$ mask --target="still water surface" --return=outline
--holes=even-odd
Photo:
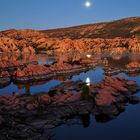
[[[140,140],[140,104],[133,105],[129,104],[128,105],[125,111],[123,112],[118,116],[117,116],[112,120],[105,120],[105,121],[101,119],[99,121],[97,118],[91,114],[87,114],[84,116],[79,116],[70,118],[66,123],[62,125],[50,130],[46,130],[48,134],[49,131],[50,132],[54,135],[53,140]],[[88,78],[89,78],[91,83],[97,83],[99,82],[106,76],[104,72],[104,66],[100,64],[98,66],[85,72],[82,72],[78,74],[65,76],[51,79],[48,81],[39,84],[35,84],[31,86],[27,85],[24,85],[20,86],[11,82],[12,83],[7,86],[8,87],[0,88],[0,95],[12,94],[12,92],[24,93],[27,86],[30,90],[31,95],[32,94],[40,92],[47,92],[53,87],[68,79],[70,79],[76,81],[80,79],[84,81]],[[100,56],[97,58],[101,60],[106,59],[108,62],[108,67],[111,67],[115,69],[126,69],[126,65],[132,62],[135,62],[140,63],[140,56],[138,55],[126,55],[122,56],[110,56],[104,57]],[[38,57],[36,57],[39,64],[45,64],[49,65],[53,64],[53,62],[61,61],[57,55],[56,59],[55,57],[50,57],[43,55],[42,57],[41,55]],[[121,72],[113,75],[111,76],[123,76],[127,79],[136,81],[139,86],[140,86],[140,73],[126,74],[125,72]],[[137,96],[140,97],[140,93],[138,93]],[[73,57],[69,58],[72,59]],[[94,59],[94,57],[91,58]]]

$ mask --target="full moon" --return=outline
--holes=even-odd
[[[85,3],[85,7],[89,8],[91,6],[91,2],[90,1],[86,1]]]

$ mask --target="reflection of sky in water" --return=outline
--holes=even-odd
[[[57,80],[52,80],[46,83],[47,84],[37,86],[31,87],[31,93],[40,92],[48,92],[50,88],[54,87],[60,84],[61,82]]]
[[[139,140],[140,136],[139,129],[140,131],[140,113],[138,113],[139,108],[140,106],[138,105],[133,105],[135,106],[129,105],[132,107],[128,109],[127,108],[125,112],[121,114],[118,118],[106,123],[96,123],[95,117],[91,115],[90,122],[90,126],[84,129],[82,125],[74,125],[68,126],[64,125],[56,128],[52,131],[51,129],[51,132],[55,133],[53,140],[59,140],[57,139],[66,140],[95,140],[93,139],[98,140]]]
[[[38,64],[44,64],[49,65],[53,64],[54,61],[38,61]]]
[[[73,76],[72,80],[77,81],[75,80],[80,80],[78,79],[82,80],[86,82],[87,77],[89,77],[92,84],[93,83],[97,83],[101,81],[104,77],[102,68],[100,67],[95,68],[97,69],[87,71],[86,73],[83,72],[79,75]]]
[[[84,139],[90,140],[94,140],[92,139],[99,140],[139,140],[140,138],[140,132],[139,134],[140,126],[140,104],[135,105],[131,105],[129,104],[126,108],[125,112],[124,112],[117,117],[118,118],[110,121],[111,122],[103,123],[97,123],[94,116],[91,115],[90,121],[90,125],[86,129],[81,125],[74,125],[66,126],[68,125],[63,125],[54,129],[48,130],[55,134],[55,135],[52,140],[86,140]],[[90,78],[91,83],[97,83],[101,81],[104,77],[103,71],[102,67],[97,67],[96,69],[87,71],[86,73],[83,72],[79,75],[72,76],[72,80],[76,81],[80,79],[86,82],[86,78]],[[33,85],[30,89],[31,93],[39,92],[44,91],[42,92],[47,92],[50,88],[60,84],[60,81],[56,80],[52,80],[42,85],[34,86]],[[25,89],[18,89],[16,85],[12,84],[7,87],[0,89],[0,94],[9,94],[15,91],[20,93],[24,93]],[[139,85],[140,87],[140,76],[132,77],[128,76],[123,73],[121,73],[117,75],[119,76],[123,76],[127,79],[136,81]],[[44,62],[38,62],[41,64],[47,64],[44,60]],[[136,94],[136,96],[140,96],[140,94]]]
[[[84,73],[83,71],[81,74],[73,76],[72,79],[72,80],[76,81],[80,79],[86,82],[87,77],[89,77],[91,82],[92,83],[96,83],[100,82],[103,78],[104,77],[102,68],[100,67],[96,68],[95,70],[91,70]],[[52,80],[42,85],[32,86],[30,88],[30,92],[33,93],[42,92],[46,92],[51,88],[56,86],[60,84],[61,82],[57,80]],[[18,89],[18,87],[12,83],[13,84],[11,84],[7,87],[0,89],[0,94],[11,94],[13,92],[24,93],[25,91],[25,89],[24,88],[20,89]]]
[[[96,69],[90,70],[86,72],[83,72],[78,75],[75,75],[70,78],[75,81],[80,80],[82,80],[86,82],[86,81],[89,77],[90,83],[99,83],[104,77],[105,76],[103,72],[104,72],[102,68],[103,67],[97,67]],[[30,91],[31,93],[40,92],[45,92],[49,91],[49,89],[58,85],[61,83],[59,80],[53,80],[49,81],[41,85],[32,86],[30,87]],[[25,91],[25,89],[24,88],[20,89],[15,85],[12,82],[10,85],[4,88],[1,88],[0,90],[0,94],[11,94],[13,92],[24,93]],[[123,76],[127,79],[129,80],[133,80],[137,82],[140,86],[140,78],[139,76],[135,77],[130,77],[123,73],[121,73],[117,75],[122,76]]]
[[[139,140],[140,138],[140,132],[139,134],[140,126],[140,111],[139,113],[140,108],[140,104],[133,105],[129,104],[126,108],[125,112],[124,112],[117,117],[117,118],[106,123],[97,123],[94,116],[92,115],[90,115],[90,125],[86,128],[83,127],[82,122],[80,124],[82,125],[75,124],[69,125],[65,124],[52,130],[50,131],[54,133],[55,133],[54,140],[60,139],[63,140],[86,140],[84,139],[93,140],[93,139],[100,140],[126,140]],[[92,82],[94,82],[95,83],[100,81],[103,77],[102,69],[99,67],[94,71],[89,71],[86,73],[81,73],[80,76],[82,80],[86,80],[86,77],[90,77]],[[136,81],[139,86],[140,84],[140,78],[139,76],[135,77],[130,77],[123,73],[121,73],[116,76],[123,76],[128,80],[132,80]],[[76,80],[80,77],[78,76],[74,76],[73,79]],[[140,94],[137,94],[135,95],[140,97]],[[63,136],[62,134],[63,131]]]
[[[7,94],[10,94],[15,91],[15,92],[24,93],[24,89],[18,89],[18,87],[12,83],[13,84],[11,84],[7,87],[0,89],[0,94],[5,94],[3,95]]]
[[[49,91],[49,89],[58,85],[59,83],[60,85],[60,81],[54,80],[52,80],[42,85],[33,86],[30,88],[30,92],[32,93],[41,92],[45,92]],[[18,89],[18,87],[16,85],[12,84],[7,87],[0,89],[0,94],[11,94],[13,92],[24,93],[25,91],[25,89],[24,88],[20,89]]]

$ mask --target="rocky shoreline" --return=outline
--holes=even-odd
[[[123,56],[102,57],[101,54],[112,54],[110,55],[119,54],[140,53],[140,17],[129,18],[115,21],[93,24],[67,28],[65,29],[59,29],[43,31],[31,30],[19,30],[13,29],[0,32],[0,89],[7,86],[12,82],[17,85],[25,87],[25,92],[27,93],[22,94],[11,91],[13,95],[8,95],[5,93],[0,94],[0,140],[51,140],[54,135],[48,131],[67,123],[70,120],[78,119],[84,127],[88,127],[90,123],[90,117],[95,117],[95,121],[102,123],[110,121],[116,118],[123,112],[124,112],[128,104],[139,104],[139,98],[133,94],[140,92],[140,88],[135,81],[126,80],[124,77],[114,75],[122,72],[129,75],[138,75],[140,72],[140,59],[135,57]],[[101,72],[104,77],[100,82],[95,84],[90,82],[86,83],[83,81],[70,81],[68,76],[85,72],[98,67],[99,65]],[[62,83],[47,92],[31,93],[29,89],[31,85],[39,85],[53,78],[62,78]],[[43,57],[38,57],[38,54],[43,53],[48,54]],[[99,55],[93,58],[93,55],[97,55],[98,53]]]
[[[55,70],[50,67],[51,68],[44,67],[43,65],[41,66],[34,65],[27,67],[30,72],[26,74],[24,73],[25,69],[16,71],[16,75],[13,77],[13,81],[17,83],[24,83],[33,82],[40,81],[44,81],[51,78],[58,76],[62,76],[66,74],[71,74],[83,72],[89,70],[91,67],[88,66],[88,67],[77,66],[73,67],[71,65],[64,67],[63,65],[61,68],[62,63],[59,68],[56,70],[55,68]],[[34,68],[34,67],[38,68],[36,71]],[[33,66],[33,70],[32,68]],[[30,73],[31,72],[33,73]]]
[[[10,84],[11,80],[10,74],[6,71],[2,71],[1,73],[0,71],[0,88],[3,87],[4,87]]]
[[[140,71],[140,63],[136,62],[132,62],[128,64],[123,68],[114,68],[110,66],[108,66],[108,61],[104,68],[104,72],[106,76],[112,76],[120,73],[124,73],[128,75],[139,75]]]
[[[87,85],[82,81],[66,81],[62,83],[56,87],[52,89],[47,93],[38,93],[33,95],[29,94],[24,94],[22,95],[15,93],[12,95],[0,95],[0,135],[2,140],[8,139],[12,140],[21,139],[25,140],[28,139],[34,139],[32,140],[38,139],[43,140],[43,134],[41,133],[44,129],[48,129],[56,127],[64,123],[66,123],[68,118],[72,116],[77,116],[89,114],[92,114],[97,120],[102,122],[111,120],[117,117],[120,113],[124,111],[127,104],[130,103],[139,103],[139,98],[133,95],[140,90],[140,87],[133,81],[125,80],[124,77],[105,77],[100,83]],[[101,118],[102,115],[106,116],[105,120]]]
[[[117,69],[111,68],[107,68],[103,70],[105,70],[105,75],[108,76],[112,76],[120,73],[124,73],[128,75],[132,75],[130,74],[134,75],[132,74],[139,75],[140,71],[140,68],[136,68],[122,69]]]
[[[9,71],[13,71],[17,69],[18,68],[23,68],[30,64],[35,64],[36,65],[39,63],[36,61],[29,62],[15,61],[10,62],[8,61],[1,61],[0,64],[0,71],[5,71],[3,70]]]
[[[92,58],[85,57],[81,59],[80,56],[79,56],[70,62],[68,61],[71,57],[72,56],[68,56],[60,59],[56,58],[53,60],[55,63],[51,65],[42,64],[38,64],[37,60],[35,61],[31,61],[31,60],[23,66],[21,62],[21,65],[17,65],[17,63],[14,63],[15,66],[8,65],[9,62],[1,66],[2,67],[4,68],[0,69],[0,87],[4,87],[12,82],[16,83],[17,84],[23,84],[47,81],[51,79],[52,78],[63,77],[66,75],[71,75],[78,74],[82,72],[85,72],[91,69],[97,68],[98,66],[102,66],[104,71],[104,74],[107,76],[112,76],[122,72],[128,75],[138,75],[140,71],[140,66],[139,62],[131,61],[123,65],[121,66],[123,67],[117,67],[115,68],[112,62],[110,64],[110,60],[107,58],[102,57],[98,58],[90,57]],[[116,59],[116,58],[117,57],[113,58]],[[117,60],[119,58],[118,56]],[[3,61],[0,62],[3,63]]]

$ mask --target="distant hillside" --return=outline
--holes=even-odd
[[[140,52],[140,17],[135,17],[131,18],[128,18],[114,21],[110,22],[99,23],[95,24],[83,25],[75,27],[64,28],[51,30],[40,31],[28,29],[20,30],[10,29],[5,31],[1,31],[0,34],[0,53],[3,52],[9,52],[36,53],[46,53],[50,54],[55,53],[53,52],[58,53],[62,52],[63,53],[69,52],[90,53],[96,54],[107,53],[111,53],[109,54],[118,53],[135,52]]]
[[[125,38],[129,38],[137,36],[140,36],[140,17],[130,17],[132,18],[127,18],[119,20],[117,20],[109,22],[99,23],[86,25],[76,26],[77,27],[62,28],[58,29],[46,30],[41,31],[41,32],[46,34],[49,37],[57,38],[61,39],[68,38],[72,39],[89,38],[113,38],[118,37]]]

